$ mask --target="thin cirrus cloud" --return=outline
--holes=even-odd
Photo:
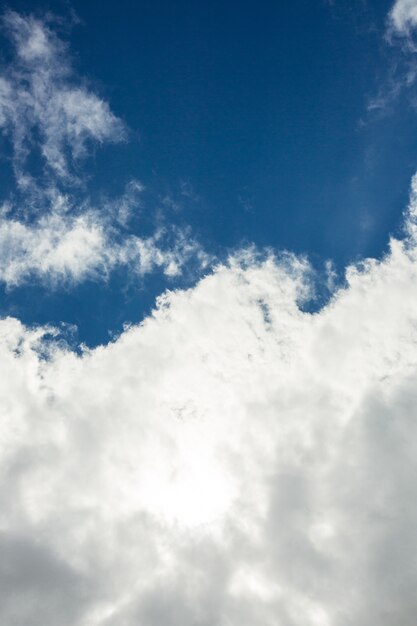
[[[284,261],[232,260],[188,290],[161,295],[154,313],[140,325],[127,328],[115,342],[77,355],[53,340],[53,328],[26,329],[16,318],[0,322],[1,475],[0,550],[0,621],[8,626],[29,622],[35,626],[189,626],[218,624],[308,626],[385,626],[414,624],[416,611],[417,487],[416,423],[417,331],[417,179],[407,220],[408,236],[402,241],[392,239],[389,253],[382,261],[369,260],[347,271],[347,283],[318,314],[303,313],[298,306],[310,288],[308,264],[290,256]]]
[[[413,41],[413,36],[417,23],[417,0],[396,0],[388,14],[386,21],[386,31],[385,36],[386,40],[391,46],[392,57],[385,82],[379,89],[378,93],[369,100],[368,107],[368,112],[378,112],[386,110],[388,106],[398,99],[402,95],[407,92],[410,98],[410,91],[415,84],[417,76],[417,65],[415,57],[415,45]],[[410,101],[414,102],[413,94]]]
[[[24,17],[13,12],[8,12],[3,19],[5,30],[14,48],[14,61],[4,71],[0,81],[0,125],[11,138],[13,149],[13,159],[18,183],[23,186],[28,184],[25,162],[31,152],[35,132],[37,136],[38,151],[46,167],[52,174],[64,179],[73,179],[72,162],[85,155],[89,142],[122,141],[126,135],[124,125],[111,111],[108,104],[87,89],[74,76],[65,46],[45,23],[31,16]]]
[[[150,235],[143,237],[129,232],[129,218],[140,206],[141,184],[133,179],[120,197],[97,208],[83,191],[83,182],[78,165],[94,144],[125,141],[127,134],[125,126],[111,111],[109,105],[88,89],[72,69],[67,48],[45,21],[8,11],[3,18],[4,30],[12,43],[14,59],[0,72],[0,129],[10,145],[10,156],[18,194],[4,200],[0,216],[0,280],[10,288],[34,278],[43,283],[55,285],[59,282],[76,283],[87,278],[104,279],[117,266],[126,266],[135,274],[142,275],[158,270],[169,276],[179,275],[185,263],[192,262],[200,269],[206,267],[209,258],[188,231],[162,224]],[[42,174],[34,177],[29,164],[34,157],[40,163]]]

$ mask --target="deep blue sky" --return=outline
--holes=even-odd
[[[103,148],[86,167],[91,176],[91,189],[117,195],[132,176],[146,184],[146,211],[164,207],[168,220],[190,225],[207,250],[223,255],[226,250],[248,243],[309,254],[317,265],[330,257],[339,269],[363,256],[380,256],[386,249],[389,233],[398,233],[407,199],[410,179],[417,162],[417,147],[414,137],[417,116],[405,95],[378,112],[367,112],[369,102],[387,87],[388,75],[396,54],[384,41],[384,21],[391,4],[383,0],[327,3],[321,0],[236,2],[189,0],[155,0],[151,2],[80,0],[70,3],[81,22],[67,35],[78,72],[89,80],[130,128],[129,144]],[[140,320],[163,287],[191,283],[192,276],[171,284],[159,277],[151,277],[142,284],[126,284],[126,275],[113,275],[109,285],[88,283],[68,291],[21,287],[2,295],[2,313],[14,313],[30,323],[62,320],[79,325],[79,338],[92,344],[105,340],[109,332],[120,330],[122,322]],[[11,2],[13,10],[49,10],[68,16],[66,5],[19,2]],[[167,195],[180,206],[174,210],[162,202]]]

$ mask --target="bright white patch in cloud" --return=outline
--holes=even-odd
[[[129,220],[139,205],[139,196],[143,188],[137,181],[131,181],[122,196],[97,210],[82,190],[80,173],[74,166],[84,156],[92,142],[121,141],[126,135],[123,124],[111,111],[107,103],[88,90],[72,70],[66,47],[43,20],[10,12],[3,17],[4,30],[13,43],[14,59],[0,74],[0,129],[11,142],[13,170],[21,199],[5,201],[0,217],[0,280],[10,287],[18,285],[32,278],[44,283],[78,282],[86,278],[104,278],[116,267],[126,264],[135,274],[142,275],[159,269],[169,276],[178,275],[185,264],[191,262],[200,269],[207,266],[209,258],[186,230],[162,227],[144,238],[129,232]],[[43,172],[41,177],[32,175],[28,157],[36,159]]]
[[[218,269],[190,290],[165,293],[151,317],[124,332],[114,343],[78,355],[41,337],[51,329],[29,330],[12,318],[0,322],[0,403],[2,413],[0,443],[1,508],[0,513],[0,622],[9,626],[26,623],[42,626],[191,626],[200,625],[371,626],[414,625],[416,612],[417,473],[417,250],[415,234],[415,205],[411,206],[407,241],[392,240],[390,253],[380,262],[372,260],[348,271],[348,283],[323,310],[314,315],[302,312],[297,304],[309,292],[308,266],[295,258],[258,262],[249,254]]]

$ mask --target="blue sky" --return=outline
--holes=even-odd
[[[128,227],[139,233],[151,232],[157,221],[189,229],[207,253],[223,261],[229,253],[252,244],[262,251],[265,247],[307,255],[319,273],[330,259],[342,282],[345,266],[367,256],[380,257],[387,249],[389,234],[399,234],[417,154],[412,134],[416,119],[412,96],[406,88],[392,98],[393,81],[401,81],[407,62],[398,46],[387,43],[385,36],[389,2],[326,3],[319,0],[299,6],[289,2],[234,3],[210,2],[99,3],[94,1],[62,7],[16,2],[12,8],[45,16],[49,8],[55,12],[55,29],[68,46],[74,70],[126,126],[123,142],[90,146],[88,155],[75,165],[84,187],[70,190],[79,203],[87,193],[99,206],[105,198],[119,198],[129,181],[139,181],[144,187],[137,210],[140,217]],[[165,278],[154,271],[137,281],[122,269],[111,274],[106,281],[89,280],[50,288],[27,282],[2,290],[1,313],[18,315],[27,323],[65,322],[78,325],[78,339],[92,345],[105,341],[126,322],[140,321],[164,287],[190,286],[204,272],[187,264],[180,276]],[[13,190],[15,185],[8,162],[10,146],[3,144],[3,199]],[[40,172],[39,157],[35,150],[26,166]],[[318,279],[319,300],[309,306],[316,309],[327,296]],[[10,63],[10,47],[3,38],[3,63]]]

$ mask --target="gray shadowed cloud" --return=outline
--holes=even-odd
[[[91,597],[91,580],[84,579],[82,572],[74,571],[68,563],[61,560],[36,538],[32,534],[28,537],[9,532],[0,534],[0,621],[7,626],[20,626],[28,621],[35,626],[55,626],[77,622],[83,614]]]

